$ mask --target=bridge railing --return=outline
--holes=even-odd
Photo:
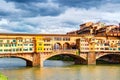
[[[76,54],[77,50],[78,49],[63,49],[65,50],[61,49],[56,49],[58,50],[53,50],[53,53],[61,53],[72,54]]]

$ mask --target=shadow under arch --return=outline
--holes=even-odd
[[[120,64],[120,54],[116,53],[117,54],[113,53],[108,53],[110,54],[105,54],[101,55],[95,59],[98,61],[105,61],[105,63],[111,63],[116,64],[114,63]],[[98,63],[99,65],[99,62]]]
[[[32,66],[32,61],[27,59],[23,57],[15,56],[0,56],[0,58],[16,58],[21,59],[25,61],[26,61],[26,66]]]
[[[66,56],[64,57],[68,56],[72,58],[73,58],[74,64],[87,64],[87,60],[86,60],[83,58],[77,55],[71,54],[70,54],[66,53],[68,54],[62,53],[58,54],[55,54],[48,57],[47,56],[45,60],[44,58],[43,64],[44,66],[44,61],[47,60],[48,60],[53,57],[58,56],[64,56],[62,57]],[[67,61],[68,61],[68,60],[67,59]]]

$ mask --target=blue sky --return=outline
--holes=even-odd
[[[114,24],[118,25],[118,24],[120,21],[120,0],[0,0],[0,33],[41,33],[45,34],[43,33],[59,34],[64,33],[75,30],[79,29],[79,25],[85,22],[91,21],[95,22],[99,22],[97,21],[103,22],[107,24]]]

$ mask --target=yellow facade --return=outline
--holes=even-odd
[[[44,52],[44,41],[42,36],[37,36],[35,37],[36,41],[36,52]]]

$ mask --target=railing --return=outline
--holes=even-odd
[[[72,54],[76,54],[77,49],[64,49],[66,50],[60,49],[56,49],[58,50],[53,50],[53,53],[67,53]]]

